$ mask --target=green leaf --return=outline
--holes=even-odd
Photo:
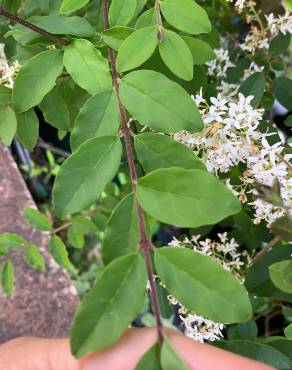
[[[32,151],[36,144],[39,136],[39,121],[37,116],[34,111],[34,110],[31,109],[17,116],[17,128],[16,137],[19,142],[23,145],[30,151]]]
[[[143,306],[146,293],[146,284],[147,278],[145,264],[142,255],[132,255],[125,256],[115,260],[104,269],[102,274],[96,282],[92,289],[85,297],[78,309],[72,329],[71,336],[71,349],[73,354],[78,358],[85,355],[90,352],[107,348],[113,345],[135,318]]]
[[[211,32],[211,24],[207,14],[203,8],[191,0],[166,0],[161,3],[161,10],[163,15],[169,24],[178,29],[187,33],[192,34],[208,33]]]
[[[157,24],[157,12],[156,7],[153,7],[143,13],[139,18],[136,23],[135,28],[138,29],[145,27],[149,27],[154,26]]]
[[[139,237],[140,239],[138,220],[135,201],[133,194],[129,194],[117,205],[108,221],[105,232],[102,251],[102,258],[104,263],[107,264],[113,260],[128,253],[136,252],[139,241]]]
[[[171,247],[157,249],[155,256],[155,265],[159,276],[166,286],[166,289],[185,307],[203,316],[216,322],[225,323],[231,323],[244,322],[250,319],[252,314],[252,310],[247,291],[237,278],[227,271],[216,262],[206,256],[188,249]]]
[[[72,220],[72,224],[74,227],[75,228],[84,234],[92,234],[96,233],[97,229],[96,225],[88,218],[84,216],[80,215],[78,215]]]
[[[44,258],[35,245],[31,244],[27,246],[24,252],[23,257],[27,264],[33,268],[38,270],[42,272],[45,272],[46,270],[45,262]]]
[[[54,88],[56,79],[61,73],[63,69],[62,56],[62,50],[47,50],[29,59],[22,67],[15,80],[12,98],[12,102],[17,112],[21,113],[39,104],[47,93]],[[29,85],[29,94],[27,90]]]
[[[161,351],[161,365],[163,370],[187,370],[189,369],[183,361],[179,356],[176,351],[173,347],[170,342],[167,338],[164,338],[164,340]]]
[[[20,236],[21,235],[10,233],[3,233],[5,234],[0,234],[0,245],[3,245],[9,249],[7,250],[16,250],[21,248],[27,244],[27,241]]]
[[[283,240],[290,241],[292,240],[292,217],[288,214],[276,219],[276,221],[272,223],[271,228],[272,232],[277,235]]]
[[[289,326],[285,328],[284,333],[287,339],[292,340],[292,324],[289,325]]]
[[[240,203],[236,197],[214,176],[206,171],[200,170],[187,170],[179,168],[170,168],[157,170],[139,179],[137,189],[137,196],[140,203],[143,208],[149,215],[162,222],[183,227],[197,227],[214,224],[240,211],[241,207]]]
[[[120,0],[112,0],[109,10],[109,20],[111,27],[118,26],[127,26],[130,21],[134,17],[137,5],[137,0],[126,0],[128,1]]]
[[[45,231],[52,231],[52,226],[47,217],[37,210],[33,208],[28,207],[24,207],[24,215],[26,219],[35,229]]]
[[[156,343],[148,350],[140,360],[135,369],[136,370],[162,370],[161,366],[160,365],[160,344]]]
[[[88,4],[89,2],[89,0],[63,0],[62,4],[60,9],[61,13],[71,13],[76,11],[82,8]]]
[[[292,261],[290,260],[285,260],[276,263],[270,266],[269,267],[269,271],[272,282],[274,283],[276,287],[285,292],[288,293],[292,294]]]
[[[261,72],[255,72],[244,81],[240,87],[239,92],[246,96],[254,96],[254,100],[253,98],[252,103],[256,107],[260,102],[264,94],[266,85],[265,75]]]
[[[103,91],[98,93],[87,101],[80,111],[79,115],[77,117],[71,137],[71,147],[74,151],[85,141],[94,137],[116,135],[118,132],[120,125],[120,114],[115,91],[112,88],[111,90]]]
[[[121,27],[117,26],[119,27],[114,27],[106,30],[102,33],[102,37],[104,41],[108,46],[117,51],[118,51],[124,40],[129,36],[135,31],[133,28],[125,27]]]
[[[121,80],[120,91],[121,100],[131,115],[142,124],[146,125],[157,131],[167,133],[180,131],[184,130],[192,132],[200,131],[203,127],[203,122],[198,110],[192,99],[188,94],[181,86],[165,77],[164,75],[150,70],[142,70],[129,73]]]
[[[59,218],[64,218],[69,215],[84,210],[97,200],[107,183],[111,181],[119,168],[122,150],[122,146],[118,137],[110,136],[104,136],[91,139],[87,141],[72,155],[63,163],[56,178],[53,191],[53,201],[56,214]]]
[[[64,55],[64,64],[66,69],[73,79],[79,86],[88,91],[91,95],[95,95],[99,91],[112,88],[112,79],[109,70],[109,66],[107,61],[95,47],[92,43],[84,39],[76,39],[73,43],[66,47]]]
[[[191,52],[193,59],[193,64],[196,65],[202,65],[211,60],[215,59],[216,55],[212,48],[205,42],[201,40],[188,36],[182,36],[182,38],[188,46]]]
[[[11,297],[13,295],[14,285],[14,269],[13,265],[11,261],[6,261],[8,262],[5,262],[1,270],[1,282],[2,288],[5,293],[8,297]]]
[[[281,32],[279,32],[276,37],[274,37],[270,44],[269,48],[269,52],[272,57],[276,57],[279,56],[287,50],[290,44],[291,40],[291,34],[289,33],[285,34],[285,35]]]
[[[278,77],[274,82],[273,87],[274,93],[277,99],[283,106],[289,110],[292,110],[292,80],[289,79],[285,77]]]
[[[61,89],[57,86],[45,96],[43,100],[40,105],[40,109],[41,109],[45,119],[47,123],[51,125],[59,130],[69,131],[70,127],[70,115],[69,110],[62,94]]]
[[[42,28],[48,32],[55,34],[76,36],[83,37],[91,37],[96,35],[96,31],[94,29],[90,24],[84,17],[80,17],[76,16],[68,17],[62,14],[52,14],[47,16],[34,16],[28,19],[28,21]]]
[[[157,26],[153,27],[148,27],[139,29],[134,32],[128,37],[124,41],[120,46],[118,55],[117,60],[117,68],[119,72],[124,72],[135,68],[139,66],[149,59],[153,54],[158,44],[157,31]]]
[[[71,246],[77,249],[81,249],[84,247],[85,241],[84,237],[84,233],[82,232],[77,228],[73,226],[71,226],[68,230],[67,234],[68,242]]]
[[[273,283],[270,278],[269,269],[270,266],[278,262],[291,259],[292,251],[292,246],[287,245],[282,247],[278,246],[274,247],[269,253],[262,257],[259,261],[249,268],[248,272],[246,277],[245,284],[247,288],[250,293],[259,297],[271,297],[275,299],[283,300],[288,302],[292,302],[292,295],[285,293],[276,287]]]
[[[135,12],[137,16],[141,11],[142,11],[145,6],[147,2],[147,0],[137,0],[137,3],[136,12]]]
[[[0,105],[6,105],[10,103],[11,99],[11,94],[12,90],[7,87],[3,85],[1,85],[0,88]]]
[[[61,238],[56,235],[54,235],[51,239],[49,243],[49,250],[54,260],[62,267],[68,271],[74,274],[76,271],[75,267],[71,264],[66,247],[62,241]]]
[[[282,354],[281,352],[274,348],[265,344],[250,342],[252,341],[237,340],[235,341],[220,341],[216,342],[216,346],[220,348],[240,355],[266,364],[272,366],[277,369],[286,370],[291,369],[291,364],[288,357]]]
[[[11,145],[13,139],[16,133],[17,127],[17,121],[15,113],[13,109],[9,106],[4,106],[6,107],[0,107],[0,138],[3,143],[8,146]]]
[[[268,337],[266,343],[268,345],[278,350],[292,361],[292,341],[285,339],[287,338],[281,337]]]
[[[183,79],[189,81],[193,79],[193,57],[191,52],[188,46],[182,38],[176,33],[172,31],[164,29],[163,32],[164,36],[163,40],[159,45],[159,51],[162,59],[167,66],[174,74]]]
[[[146,173],[162,168],[177,167],[181,167],[187,169],[206,169],[203,163],[194,153],[194,152],[184,145],[177,142],[168,136],[154,133],[146,133],[135,136],[135,147],[138,159]]]

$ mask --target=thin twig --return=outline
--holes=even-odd
[[[66,158],[70,156],[71,154],[71,153],[55,147],[51,145],[40,140],[39,140],[36,146],[44,149],[49,150],[53,153],[61,156]]]
[[[161,320],[159,302],[158,296],[154,280],[154,274],[150,252],[151,248],[151,243],[147,236],[145,219],[142,208],[136,198],[136,191],[137,179],[138,181],[135,165],[134,158],[130,136],[130,132],[127,123],[126,111],[121,101],[119,92],[120,86],[120,76],[116,67],[116,58],[113,49],[109,48],[108,50],[114,85],[120,112],[121,124],[121,129],[123,134],[127,156],[130,173],[132,189],[135,196],[135,200],[138,218],[140,233],[140,248],[143,252],[145,260],[148,277],[150,288],[150,294],[151,304],[156,322],[158,338],[158,342],[163,343],[163,325]],[[109,5],[108,0],[103,0],[103,12],[104,28],[106,29],[110,28],[108,12],[109,12]]]
[[[253,265],[257,262],[271,250],[281,239],[279,236],[277,236],[274,238],[267,244],[265,246],[261,251],[257,253],[252,262],[252,266]]]
[[[69,43],[68,41],[60,37],[58,37],[33,24],[11,13],[5,9],[1,6],[0,7],[0,14],[8,19],[17,23],[40,34],[46,38],[50,40],[55,44],[56,43],[65,46]]]

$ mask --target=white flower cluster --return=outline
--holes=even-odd
[[[228,49],[226,50],[222,48],[218,49],[215,49],[214,51],[216,55],[216,58],[206,63],[206,64],[208,68],[208,73],[210,76],[214,76],[223,78],[226,77],[226,73],[229,68],[236,66],[230,61]]]
[[[201,316],[191,313],[176,300],[173,296],[169,295],[168,297],[169,303],[176,306],[180,306],[178,310],[179,316],[184,327],[184,331],[185,335],[193,339],[202,343],[206,342],[210,342],[219,340],[223,338],[222,332],[224,328],[224,325],[220,323],[216,323]]]
[[[238,250],[239,245],[234,238],[229,240],[226,233],[220,234],[219,232],[218,237],[219,241],[215,241],[208,238],[204,240],[200,240],[200,235],[194,236],[191,239],[185,238],[182,242],[175,238],[172,241],[169,245],[172,246],[185,248],[189,248],[209,257],[222,265],[224,269],[233,273],[234,274],[239,276],[242,267],[250,262],[248,254],[244,252],[240,253]],[[219,340],[223,337],[222,330],[224,329],[224,325],[220,323],[216,323],[203,317],[190,312],[184,307],[172,296],[168,296],[169,301],[171,304],[180,306],[179,310],[180,318],[184,326],[186,335],[191,338],[202,343],[206,341],[214,341]]]
[[[292,15],[290,12],[286,11],[284,15],[280,15],[276,17],[273,13],[269,14],[266,18],[268,25],[268,27],[272,35],[276,34],[279,32],[281,32],[286,35],[288,33],[292,33]]]
[[[292,155],[282,155],[284,148],[280,142],[273,145],[268,144],[269,133],[261,132],[258,128],[263,116],[263,110],[254,108],[251,104],[253,97],[244,97],[241,93],[234,97],[230,94],[229,99],[221,94],[215,98],[211,98],[211,106],[207,103],[200,92],[194,99],[199,107],[205,125],[202,132],[193,134],[185,132],[180,132],[173,135],[176,140],[186,145],[196,152],[206,165],[208,171],[217,175],[229,172],[231,168],[241,163],[244,167],[241,179],[242,183],[233,187],[227,179],[227,185],[239,198],[243,202],[247,202],[248,194],[257,195],[255,188],[257,184],[270,186],[278,179],[282,198],[286,208],[292,215],[292,187],[291,170],[292,166],[290,162]],[[263,219],[270,225],[275,219],[282,216],[285,212],[284,208],[272,205],[260,199],[256,199],[249,204],[255,209],[255,223],[260,223]]]
[[[204,240],[200,240],[202,236],[198,235],[194,236],[190,239],[185,237],[182,242],[175,238],[168,244],[171,246],[189,248],[201,254],[208,256],[212,259],[220,264],[226,270],[231,272],[239,277],[242,267],[248,263],[248,255],[244,252],[243,254],[238,250],[239,246],[234,238],[228,239],[226,232],[222,234],[218,233],[218,237],[219,241],[215,241],[208,238]]]
[[[219,340],[223,338],[222,330],[224,329],[224,324],[215,323],[212,321],[204,318],[204,317],[193,314],[189,314],[186,316],[179,315],[182,321],[185,328],[185,335],[193,339],[202,343],[206,342],[211,342]]]
[[[200,110],[205,126],[202,132],[193,134],[182,132],[173,135],[175,139],[186,144],[200,155],[205,163],[209,171],[217,174],[220,172],[228,172],[233,166],[242,162],[246,162],[249,157],[254,154],[255,149],[254,142],[260,139],[262,134],[258,131],[258,127],[262,119],[263,111],[255,108],[251,106],[252,97],[245,98],[243,94],[239,94],[237,100],[228,100],[220,94],[216,97],[211,98],[212,105],[210,107],[201,94],[196,96],[195,100]]]
[[[240,44],[241,49],[247,52],[252,53],[256,51],[258,49],[269,49],[269,38],[267,32],[259,29],[255,26],[252,26],[250,31],[248,35],[246,37],[244,41],[244,43]]]
[[[251,0],[236,0],[234,5],[240,14],[245,8],[251,7],[249,6],[254,6],[256,5],[255,1]],[[228,2],[233,2],[233,0],[225,0]]]
[[[10,66],[8,62],[4,51],[4,44],[0,44],[0,85],[3,85],[10,88],[13,88],[14,79],[16,74],[20,68],[18,61],[13,62]]]

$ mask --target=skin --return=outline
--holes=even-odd
[[[156,333],[154,329],[142,328],[144,329],[135,329],[133,328],[128,330],[112,348],[91,355],[78,361],[70,353],[69,339],[56,340],[33,338],[23,338],[15,339],[0,346],[0,359],[1,369],[10,370],[102,370],[134,370],[139,360],[143,355],[156,341]],[[167,335],[172,344],[188,366],[190,370],[271,370],[274,369],[265,365],[218,349],[209,345],[197,343],[174,330],[167,330]]]

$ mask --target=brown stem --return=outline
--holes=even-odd
[[[0,7],[0,15],[1,15],[19,24],[36,32],[40,34],[54,43],[60,44],[66,46],[68,43],[68,41],[60,37],[58,37],[33,24],[11,13],[5,9],[1,6]]]
[[[145,260],[150,289],[150,294],[151,304],[156,322],[159,343],[163,343],[163,325],[161,320],[159,302],[158,296],[154,280],[154,274],[150,252],[151,248],[151,243],[147,236],[145,219],[142,208],[136,198],[136,194],[137,176],[134,159],[132,146],[130,136],[130,129],[128,128],[127,121],[126,112],[120,98],[119,87],[120,89],[120,76],[116,67],[116,58],[113,49],[109,48],[109,58],[111,67],[115,90],[118,102],[121,120],[121,128],[124,139],[130,173],[132,188],[135,198],[140,234],[140,247],[143,252]],[[108,0],[103,0],[103,17],[105,30],[106,29],[110,28],[108,13],[109,9]]]
[[[253,265],[257,262],[271,250],[281,239],[279,236],[277,236],[274,238],[255,256],[252,262],[252,266]]]

